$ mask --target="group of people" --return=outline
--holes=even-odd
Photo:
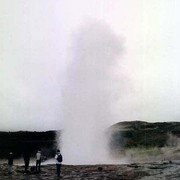
[[[62,155],[60,152],[60,150],[58,149],[55,156],[56,164],[57,176],[60,177],[61,169],[61,164],[63,160]],[[39,149],[36,154],[36,173],[40,173],[41,169],[41,160],[42,162],[41,150]],[[23,155],[24,159],[25,167],[25,173],[28,173],[29,164],[30,160],[30,153],[29,151],[25,151]],[[8,173],[11,174],[12,172],[13,161],[14,157],[12,152],[10,152],[8,156]]]

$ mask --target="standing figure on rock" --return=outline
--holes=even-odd
[[[57,149],[57,152],[55,156],[56,162],[57,173],[57,177],[60,177],[61,169],[61,164],[63,160],[62,156],[59,149],[58,151]]]
[[[40,169],[41,167],[41,150],[38,150],[36,154],[36,173],[38,173],[42,170]]]
[[[11,151],[8,156],[8,173],[11,174],[12,173],[13,159],[14,159],[13,154]]]

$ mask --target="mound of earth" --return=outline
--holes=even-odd
[[[167,146],[172,147],[178,146],[180,143],[180,122],[162,122],[150,123],[142,121],[123,121],[125,122],[120,122],[113,125],[109,128],[110,138],[111,136],[110,145],[111,150],[122,149],[122,148],[126,149],[128,148],[143,147],[147,148],[156,147],[163,147]]]

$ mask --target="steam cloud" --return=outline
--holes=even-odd
[[[110,109],[111,103],[111,96],[113,85],[113,68],[117,63],[116,59],[122,50],[121,41],[111,30],[108,26],[102,22],[93,22],[91,21],[81,26],[78,31],[74,35],[72,49],[72,62],[69,67],[67,75],[67,79],[63,95],[64,117],[64,130],[62,138],[62,148],[65,163],[70,164],[106,163],[108,160],[108,156],[107,152],[105,130],[110,124],[109,120],[113,117]]]

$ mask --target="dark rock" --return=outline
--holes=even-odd
[[[101,171],[104,169],[102,167],[98,167],[98,170]]]
[[[35,173],[36,171],[36,167],[34,166],[33,165],[30,169],[31,173]]]

